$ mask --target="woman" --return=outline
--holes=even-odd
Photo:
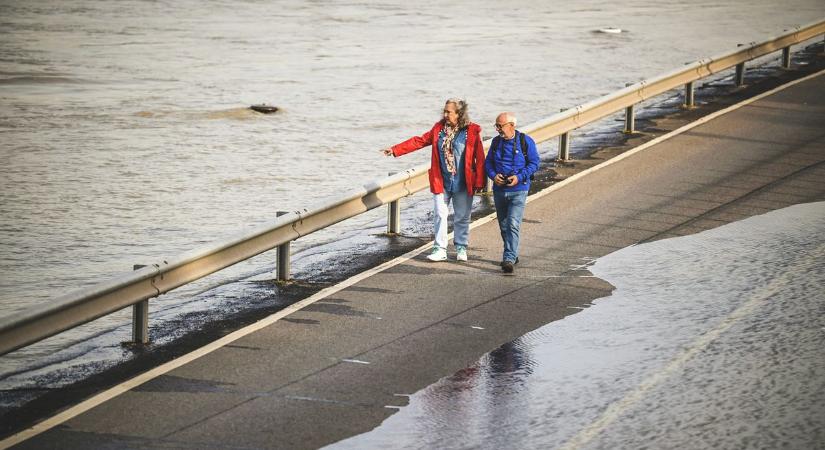
[[[473,194],[485,187],[485,158],[480,135],[481,127],[469,121],[467,102],[456,98],[450,98],[445,104],[443,111],[443,119],[437,122],[429,131],[418,137],[414,137],[382,151],[386,156],[392,155],[396,157],[418,150],[428,145],[432,147],[431,166],[428,172],[431,192],[433,193],[434,213],[435,244],[428,259],[432,261],[443,261],[447,259],[447,228],[448,206],[452,202],[454,211],[454,242],[456,249],[456,260],[467,261],[467,247],[469,243],[469,226],[472,207]]]

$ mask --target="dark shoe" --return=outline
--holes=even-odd
[[[514,269],[514,267],[513,262],[507,261],[503,261],[501,265],[503,272],[508,273],[512,273]]]
[[[511,264],[516,265],[519,263],[519,258],[517,257],[515,261]],[[503,267],[505,261],[502,261],[499,265]]]

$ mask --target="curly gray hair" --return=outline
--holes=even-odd
[[[467,102],[461,99],[457,98],[450,98],[445,102],[445,106],[452,103],[456,108],[458,115],[457,123],[458,129],[462,129],[467,127],[470,123],[470,120],[468,112],[468,106]],[[444,122],[443,118],[441,122]]]

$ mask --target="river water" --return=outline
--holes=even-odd
[[[0,315],[5,316],[132,269],[132,265],[160,261],[273,221],[277,210],[292,210],[327,202],[387,174],[428,162],[427,150],[396,160],[380,157],[377,150],[430,128],[447,96],[462,96],[489,138],[497,111],[514,110],[525,124],[698,59],[734,49],[737,43],[758,41],[825,16],[821,0],[701,2],[576,0],[555,4],[547,2],[436,2],[198,1],[0,1]],[[0,358],[0,389],[51,383],[43,376],[66,369],[67,361],[110,362],[125,354],[116,343],[129,337],[128,316],[125,311]],[[225,307],[241,308],[255,289],[248,280],[271,277],[275,254],[261,256],[153,301],[153,327],[188,311]],[[384,211],[375,211],[295,242],[293,271],[324,258],[326,245],[348,241],[364,245],[384,228]],[[429,203],[424,195],[408,202],[404,233],[427,238]],[[256,102],[277,105],[282,111],[272,115],[256,114],[245,107]],[[539,147],[545,159],[552,157],[556,148],[549,142]],[[622,27],[620,35],[597,32],[604,27]]]
[[[410,396],[409,403],[374,430],[327,447],[331,449],[418,448],[461,449],[585,449],[776,448],[807,449],[822,448],[825,419],[822,408],[825,393],[825,202],[797,205],[696,234],[629,247],[598,259],[589,270],[617,288],[610,297],[597,300],[589,308],[529,333],[482,357],[477,363]]]

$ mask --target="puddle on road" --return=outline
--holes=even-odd
[[[825,202],[793,206],[694,235],[658,241],[627,248],[597,260],[590,271],[617,287],[611,297],[597,300],[592,307],[534,331],[486,355],[475,364],[410,396],[410,402],[374,430],[328,446],[335,449],[394,448],[671,448],[699,447],[814,448],[825,427],[821,406],[825,394]]]

